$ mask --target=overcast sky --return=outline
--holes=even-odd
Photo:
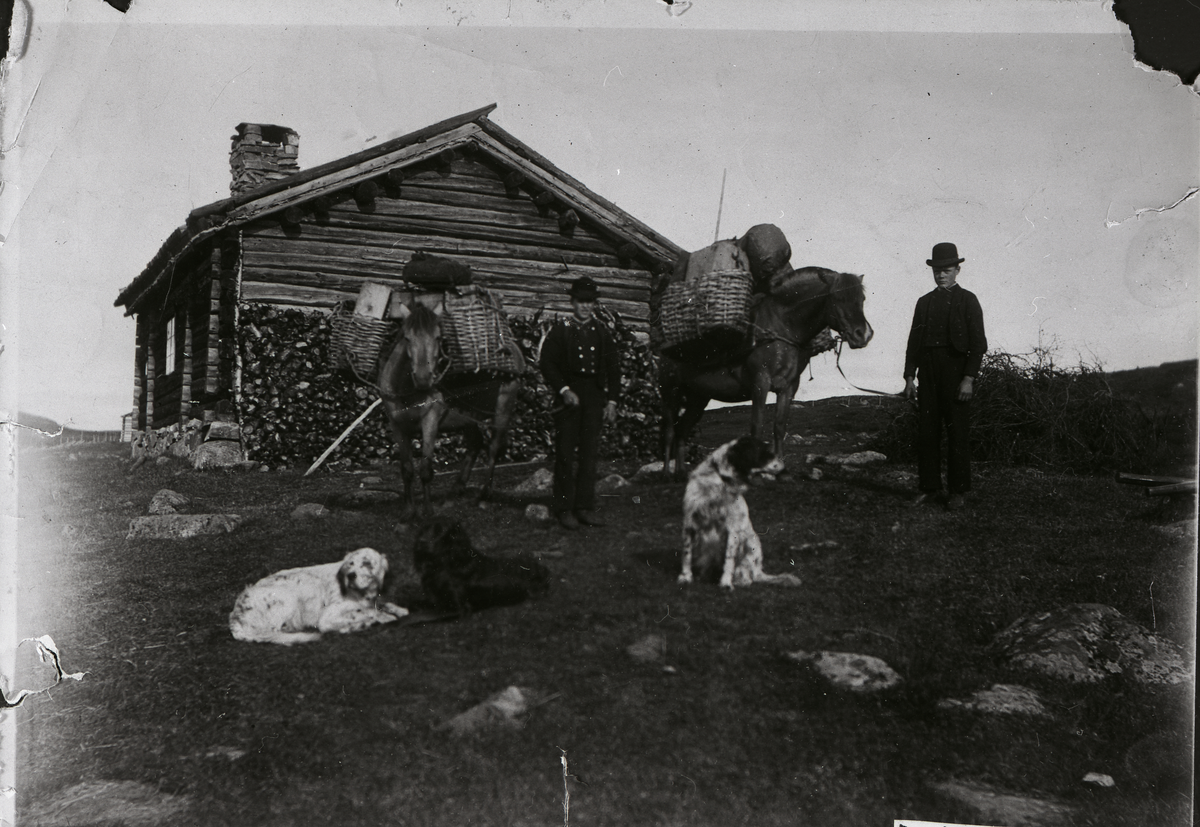
[[[981,298],[991,347],[1017,353],[1057,341],[1063,363],[1097,362],[1112,370],[1196,357],[1199,197],[1187,197],[1200,183],[1199,97],[1175,77],[1138,67],[1125,28],[1098,2],[859,2],[794,4],[700,0],[676,16],[659,0],[451,3],[433,11],[398,2],[256,1],[252,21],[237,3],[136,1],[124,16],[100,2],[19,6],[18,26],[33,16],[28,43],[18,37],[6,95],[0,262],[5,380],[19,359],[19,410],[86,428],[117,428],[132,402],[134,324],[112,303],[190,210],[228,196],[228,140],[239,121],[276,123],[300,132],[300,166],[311,167],[474,108],[497,103],[492,120],[599,193],[689,250],[713,242],[723,173],[727,176],[719,235],[732,238],[757,223],[776,223],[792,242],[792,262],[865,274],[873,343],[842,358],[842,368],[857,384],[898,392],[912,304],[933,285],[925,260],[934,242],[954,241],[966,259],[959,282]],[[850,392],[829,357],[819,357],[799,398]]]

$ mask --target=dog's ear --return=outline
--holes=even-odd
[[[729,450],[727,454],[727,460],[740,477],[745,478],[749,476],[752,470],[760,465],[764,447],[762,443],[750,436],[745,436],[737,440]]]
[[[347,583],[347,569],[349,564],[348,561],[344,561],[337,571],[336,576],[336,580],[339,588],[339,592],[344,596],[347,592],[348,588]]]

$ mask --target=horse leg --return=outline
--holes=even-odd
[[[415,472],[410,438],[406,431],[397,420],[389,415],[392,436],[396,446],[396,454],[400,469],[403,483],[402,506],[402,514],[406,520],[411,515],[414,502],[414,495],[413,484]]]
[[[776,390],[776,396],[774,426],[774,454],[782,460],[785,441],[787,434],[790,406],[798,390],[800,375],[807,360],[802,357],[794,379],[787,380],[782,387]]]
[[[757,439],[761,439],[765,429],[765,421],[767,398],[770,389],[770,377],[767,371],[760,368],[755,373],[753,377],[751,398],[752,404],[750,436]]]
[[[686,451],[688,443],[706,408],[709,398],[695,391],[686,393],[684,410],[678,421],[675,431],[675,470],[674,475],[676,479],[685,479],[687,475],[686,460]]]
[[[453,484],[452,492],[453,496],[460,496],[466,491],[468,482],[475,463],[485,444],[484,436],[481,428],[473,423],[466,426],[463,431],[466,454],[463,464]]]
[[[422,456],[419,469],[419,474],[422,484],[424,510],[428,513],[432,510],[430,493],[432,486],[434,474],[433,468],[434,462],[434,454],[439,428],[444,412],[444,407],[431,403],[422,411],[421,426],[421,450]]]
[[[486,500],[490,498],[496,464],[507,448],[513,413],[522,381],[517,379],[501,386],[498,393],[492,426],[491,438],[488,446],[487,461],[484,480],[479,499]]]
[[[672,460],[678,452],[677,420],[680,412],[681,385],[676,381],[670,368],[664,364],[660,369],[660,392],[662,423],[661,421],[660,449],[662,453],[664,474],[670,472]]]

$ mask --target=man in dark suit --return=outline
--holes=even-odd
[[[610,334],[594,314],[598,291],[596,283],[586,276],[575,280],[570,289],[572,316],[553,327],[542,344],[540,366],[546,384],[557,393],[560,403],[555,414],[556,433],[554,479],[554,509],[561,525],[568,530],[578,529],[580,525],[599,526],[604,524],[595,514],[595,488],[598,446],[602,424],[616,421],[616,406],[621,384],[618,350]]]
[[[977,297],[956,283],[962,263],[955,244],[944,242],[935,245],[927,265],[931,266],[937,288],[918,299],[906,348],[904,397],[918,400],[918,461],[920,494],[916,503],[931,502],[942,498],[941,445],[943,425],[947,432],[948,453],[947,462],[948,510],[963,508],[965,494],[971,490],[969,438],[969,415],[975,380],[987,347],[982,310]]]

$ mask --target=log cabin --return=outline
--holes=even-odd
[[[647,331],[651,289],[673,266],[683,249],[560,170],[537,152],[489,120],[494,103],[305,171],[299,168],[299,137],[295,131],[278,125],[241,123],[231,139],[231,197],[193,210],[114,303],[136,319],[133,426],[142,432],[198,420],[236,422],[239,304],[253,302],[331,312],[339,303],[354,299],[365,283],[403,287],[403,267],[418,251],[452,258],[471,266],[475,281],[500,296],[509,315],[570,310],[566,290],[573,279],[588,274],[602,286],[602,301],[635,330]]]

